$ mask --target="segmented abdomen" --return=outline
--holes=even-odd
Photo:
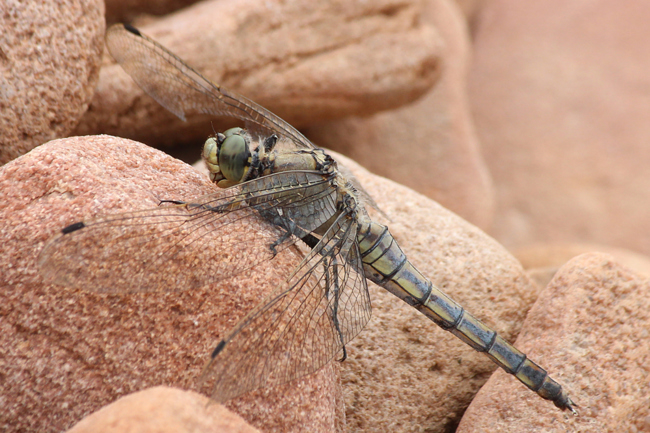
[[[519,380],[542,397],[553,402],[559,408],[572,410],[573,403],[559,384],[549,376],[545,370],[530,360],[521,352],[468,312],[460,305],[436,287],[412,265],[386,227],[373,222],[360,224],[358,238],[364,269],[367,277],[418,310],[442,328],[452,333],[476,350],[485,353],[492,361]]]

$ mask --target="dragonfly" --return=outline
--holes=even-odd
[[[479,352],[558,408],[576,413],[575,405],[564,388],[543,369],[434,285],[408,259],[386,226],[371,220],[367,208],[376,206],[371,197],[326,151],[315,146],[289,123],[252,101],[210,81],[171,52],[130,25],[117,24],[107,29],[106,42],[111,55],[145,92],[182,120],[191,112],[238,118],[246,128],[233,128],[207,138],[202,153],[216,192],[190,201],[163,200],[156,208],[100,216],[68,225],[47,242],[39,256],[39,270],[47,282],[102,292],[151,292],[176,289],[191,290],[234,276],[291,249],[300,252],[300,262],[277,288],[220,340],[210,355],[202,376],[211,385],[213,398],[220,403],[260,388],[279,385],[315,372],[337,357],[343,360],[347,355],[346,346],[364,327],[372,315],[367,280],[376,283]],[[244,224],[246,239],[228,242],[228,233],[234,224]],[[120,269],[104,266],[119,261]]]

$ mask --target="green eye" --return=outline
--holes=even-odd
[[[239,128],[232,128],[223,134],[227,136],[220,147],[219,156],[219,164],[221,171],[226,179],[237,183],[241,181],[244,176],[250,154],[249,148],[244,138],[232,131],[236,129],[242,130]]]
[[[243,128],[239,127],[234,127],[227,130],[223,133],[225,135],[223,136],[229,137],[235,135],[237,135],[242,136],[244,132]]]

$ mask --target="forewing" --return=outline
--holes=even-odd
[[[290,172],[275,174],[208,195],[183,205],[165,204],[155,208],[100,217],[72,225],[64,229],[47,243],[39,256],[40,272],[48,282],[99,292],[131,292],[165,290],[184,290],[199,287],[239,273],[273,257],[278,252],[297,241],[296,236],[283,236],[286,232],[261,217],[261,213],[277,212],[283,206],[305,206],[331,198],[334,193],[328,179],[319,174],[310,172]]]
[[[242,320],[218,345],[204,371],[203,379],[213,388],[213,397],[221,403],[249,391],[263,387],[278,385],[314,372],[340,353],[343,346],[358,334],[369,320],[371,313],[370,301],[356,238],[357,224],[350,216],[341,215],[316,246],[306,257],[290,278],[263,303]]]
[[[243,119],[248,125],[254,125],[253,129],[261,129],[268,133],[276,133],[290,139],[297,148],[314,148],[313,144],[291,125],[260,105],[234,92],[212,83],[205,78],[175,55],[159,44],[132,27],[121,24],[115,24],[106,31],[106,43],[109,51],[115,59],[143,90],[168,110],[184,120],[187,114],[194,112],[216,115],[223,115]]]

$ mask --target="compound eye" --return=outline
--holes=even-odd
[[[219,154],[219,163],[220,169],[226,179],[238,184],[243,178],[249,163],[250,152],[249,147],[244,137],[233,132],[229,135],[227,134],[236,129],[242,130],[240,128],[232,128],[223,134],[227,136],[220,147]]]
[[[229,137],[235,135],[242,136],[244,135],[244,131],[243,128],[239,127],[234,127],[224,131],[223,135],[226,137]]]

